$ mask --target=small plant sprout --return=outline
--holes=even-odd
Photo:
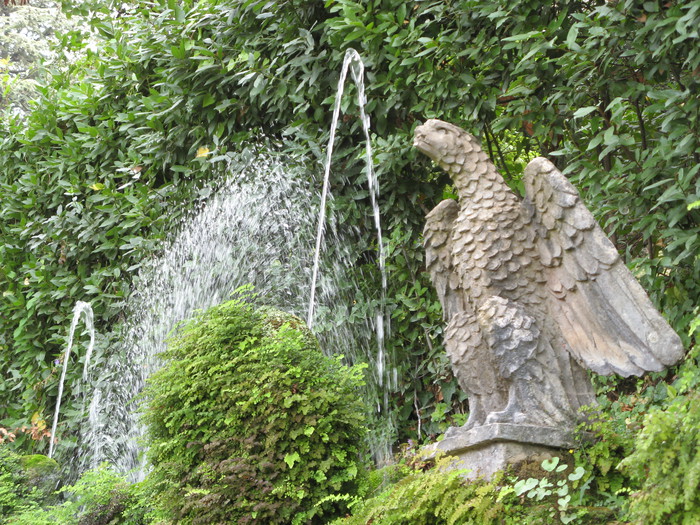
[[[571,501],[571,491],[576,488],[586,472],[583,467],[578,466],[564,478],[552,483],[546,476],[541,479],[530,478],[517,481],[514,486],[516,496],[526,497],[538,501],[542,501],[548,497],[556,497],[556,505],[551,512],[552,517],[558,516],[563,524],[571,523],[578,517],[578,513],[568,513]],[[560,462],[560,458],[554,457],[541,462],[541,467],[547,472],[557,474],[562,473],[569,467],[565,464]],[[587,484],[579,494],[579,504]]]

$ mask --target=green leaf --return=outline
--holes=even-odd
[[[186,17],[185,11],[182,8],[179,4],[175,6],[174,12],[175,16],[175,20],[179,23],[183,23],[185,21]]]
[[[616,146],[619,142],[619,138],[616,134],[616,131],[614,127],[610,127],[606,129],[603,137],[603,141],[605,145],[610,146]]]
[[[567,34],[566,40],[566,44],[569,49],[577,53],[582,51],[582,49],[576,42],[578,36],[580,25],[579,23],[575,23],[569,30]]]
[[[296,462],[300,461],[300,456],[297,451],[293,453],[285,455],[284,460],[290,469],[293,468],[293,467]]]
[[[585,116],[593,112],[598,110],[598,106],[588,106],[586,107],[580,108],[576,111],[574,112],[573,117],[576,118],[580,118]]]
[[[211,105],[215,103],[217,99],[214,95],[208,93],[204,95],[204,96],[202,104],[202,107],[206,107]]]
[[[586,472],[584,468],[580,466],[577,466],[575,470],[567,476],[570,481],[576,481],[582,478],[585,473]]]
[[[526,40],[535,37],[543,38],[543,33],[538,30],[533,30],[535,31],[530,31],[522,34],[518,34],[508,37],[501,39],[504,41],[509,41],[516,42]]]
[[[554,471],[558,464],[559,464],[560,458],[555,456],[554,458],[548,459],[543,460],[541,464],[542,467],[545,471],[550,472]]]
[[[540,481],[534,478],[529,478],[526,480],[520,480],[514,485],[515,493],[519,496],[535,488]]]

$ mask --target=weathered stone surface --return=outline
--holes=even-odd
[[[524,461],[541,461],[561,454],[561,449],[570,449],[577,446],[577,441],[571,431],[565,429],[528,425],[500,423],[496,424],[487,424],[469,429],[453,427],[446,432],[443,440],[426,447],[426,451],[431,455],[439,453],[455,457],[456,461],[451,464],[451,468],[470,469],[465,477],[470,480],[479,477],[489,480],[494,473],[511,465],[516,465]]]
[[[468,429],[453,427],[448,430],[443,440],[435,444],[435,449],[447,452],[454,451],[501,441],[511,441],[558,448],[571,448],[577,445],[574,434],[567,429],[527,425],[522,425],[499,423],[497,424],[488,424]]]
[[[455,460],[450,465],[450,469],[466,469],[465,479],[474,479],[481,478],[488,481],[492,478],[493,474],[510,466],[517,466],[525,462],[535,462],[539,464],[544,460],[560,455],[560,450],[551,447],[511,441],[496,441],[451,451],[449,455],[454,456]]]
[[[442,304],[446,322],[445,344],[460,386],[469,394],[470,416],[460,437],[449,435],[445,441],[473,440],[471,456],[488,455],[483,448],[498,443],[524,443],[530,446],[559,445],[532,437],[542,435],[562,437],[571,433],[580,419],[579,408],[596,402],[586,368],[602,374],[638,375],[646,371],[658,371],[677,362],[684,354],[680,339],[656,310],[580,198],[577,191],[551,162],[539,157],[528,164],[523,179],[526,196],[522,201],[509,188],[474,138],[456,126],[437,120],[430,120],[416,129],[414,145],[450,174],[460,199],[443,201],[428,215],[424,234],[427,267]],[[499,452],[515,447],[498,444]]]

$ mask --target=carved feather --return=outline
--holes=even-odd
[[[684,353],[681,340],[657,311],[642,288],[620,259],[617,251],[581,200],[577,191],[554,165],[544,158],[538,158],[528,163],[523,180],[526,192],[525,207],[531,211],[538,236],[537,243],[547,275],[550,312],[556,319],[573,356],[597,374],[639,375],[645,371],[659,371],[681,359]]]
[[[478,316],[482,331],[487,335],[490,348],[499,370],[500,377],[508,379],[529,360],[533,357],[537,348],[540,334],[533,317],[529,316],[521,306],[498,296],[492,296],[479,309]]]
[[[451,254],[452,250],[452,238],[453,224],[459,212],[459,206],[456,201],[447,199],[441,202],[428,214],[424,231],[424,241],[426,257],[426,267],[431,276],[432,281],[435,287],[440,301],[443,306],[443,318],[448,321],[459,311],[463,309],[462,301],[458,290],[459,280],[454,271]]]

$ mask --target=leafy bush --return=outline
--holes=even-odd
[[[54,493],[57,482],[58,465],[54,460],[42,455],[21,456],[10,450],[6,444],[0,443],[0,523],[5,523],[5,519],[14,514],[38,507],[38,505],[51,504],[56,500]]]
[[[358,388],[362,384],[360,367],[347,368],[337,359],[323,356],[313,336],[298,318],[272,309],[257,309],[239,299],[212,308],[186,324],[163,355],[167,364],[149,380],[145,396],[147,403],[145,412],[153,471],[149,476],[159,491],[158,500],[179,523],[322,523],[339,511],[343,502],[319,501],[336,491],[350,492],[361,468],[360,454],[364,444],[364,405],[358,397]]]
[[[6,445],[0,444],[0,516],[7,515],[11,513],[23,504],[27,494],[27,489],[19,456],[10,451]]]
[[[143,483],[129,485],[122,475],[116,473],[103,464],[98,468],[88,471],[72,486],[63,487],[59,492],[66,501],[44,507],[34,504],[7,516],[5,521],[0,521],[9,525],[106,525],[114,523],[125,525],[139,525],[155,522],[161,517],[150,506],[151,493],[149,486]]]
[[[580,426],[579,431],[584,432],[594,439],[585,438],[580,440],[576,449],[571,451],[575,461],[575,465],[585,467],[585,472],[582,483],[591,486],[586,499],[587,504],[604,506],[615,509],[618,513],[626,504],[628,492],[636,486],[629,477],[615,467],[633,450],[635,437],[648,406],[646,399],[638,396],[622,396],[611,404],[607,398],[600,396],[600,408],[587,411],[587,422]]]
[[[555,457],[540,464],[529,461],[518,466],[515,472],[497,472],[490,481],[468,480],[463,477],[467,471],[455,469],[454,458],[445,457],[427,462],[423,456],[403,457],[401,464],[376,471],[390,475],[382,485],[369,486],[370,491],[361,492],[361,497],[352,499],[352,515],[334,521],[332,525],[366,525],[372,523],[384,525],[399,524],[459,525],[463,524],[538,525],[545,523],[572,523],[596,525],[619,522],[614,521],[619,509],[590,505],[585,494],[591,483],[582,479],[585,471],[583,466],[569,467]],[[529,474],[536,474],[536,478],[524,478]]]
[[[694,524],[700,522],[700,457],[698,445],[700,441],[700,396],[693,394],[675,398],[666,408],[652,411],[644,418],[644,428],[637,437],[634,452],[622,461],[620,467],[641,485],[641,490],[633,494],[630,500],[630,514],[634,521],[650,525],[663,523],[674,524]]]
[[[368,523],[375,523],[383,525],[418,524],[429,524],[433,525],[474,523],[486,525],[500,523],[506,511],[506,505],[499,499],[498,478],[491,483],[479,482],[467,482],[461,477],[464,471],[458,470],[443,471],[444,464],[426,471],[414,470],[397,482],[388,486],[378,495],[354,507],[352,516],[334,521],[334,525],[364,525]]]

